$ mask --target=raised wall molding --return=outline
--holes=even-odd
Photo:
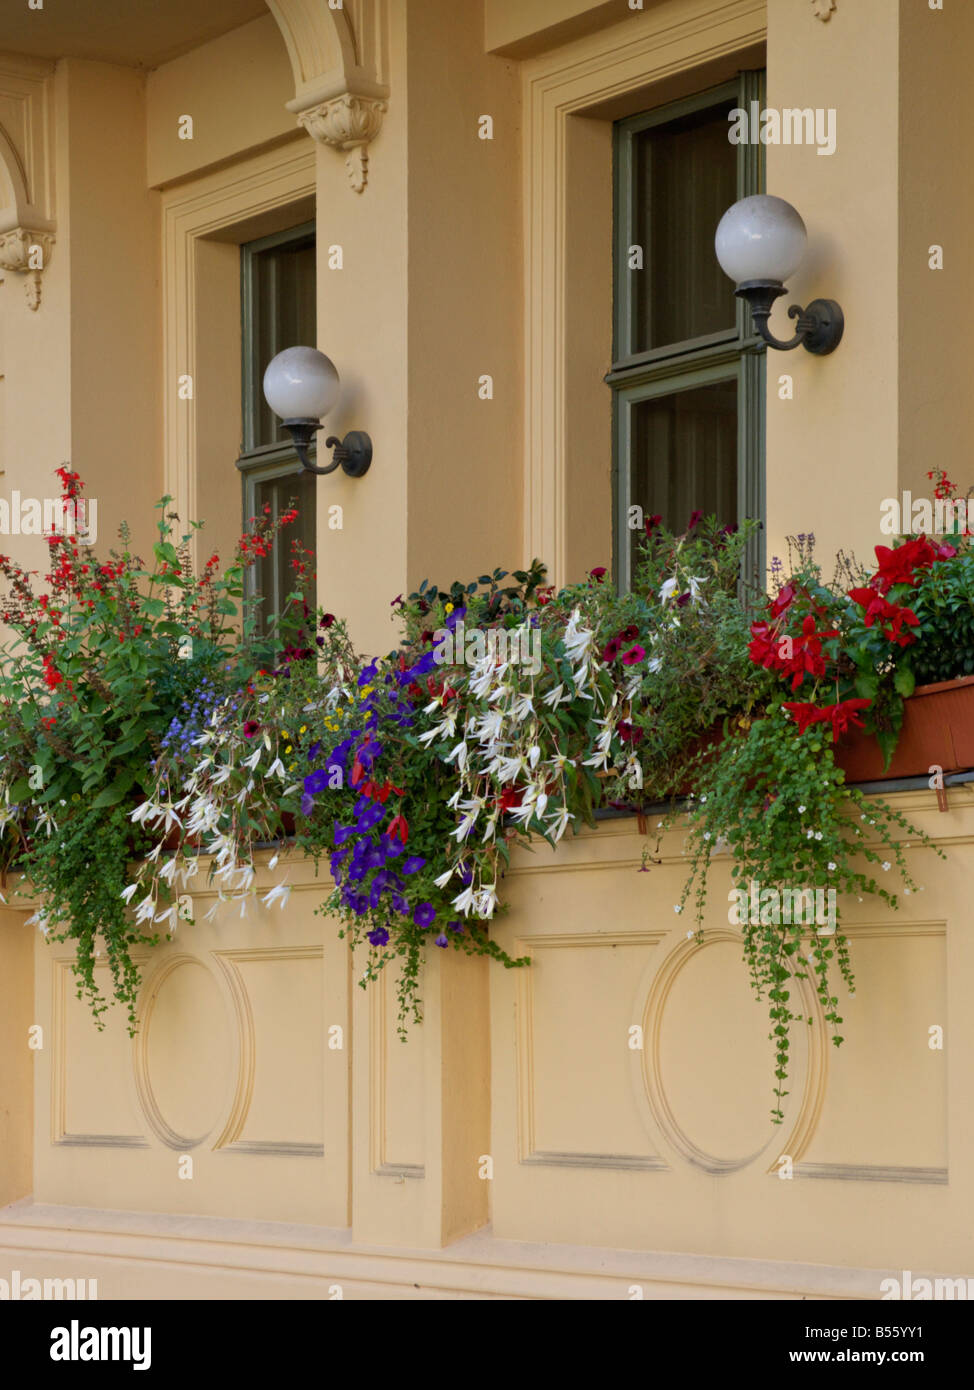
[[[823,21],[828,21],[832,13],[836,8],[836,0],[812,0],[813,11],[817,18]]]
[[[376,98],[345,94],[303,111],[298,118],[300,124],[319,142],[346,153],[346,168],[349,185],[356,192],[361,193],[366,186],[368,174],[368,145],[380,129],[382,116],[387,109],[387,102]]]
[[[336,10],[319,0],[267,0],[287,46],[295,81],[296,96],[286,105],[315,140],[345,153],[349,186],[360,194],[366,186],[368,170],[367,146],[378,134],[388,98],[389,0],[347,0]]]
[[[39,306],[41,297],[41,277],[50,260],[55,239],[53,233],[17,227],[0,234],[0,269],[25,275],[25,288],[28,305],[35,312]]]

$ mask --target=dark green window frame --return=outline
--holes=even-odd
[[[621,593],[631,586],[629,509],[631,505],[632,410],[640,402],[680,390],[722,382],[736,382],[738,405],[737,454],[737,519],[765,517],[765,343],[754,333],[747,304],[737,299],[735,324],[723,331],[634,352],[635,314],[634,277],[650,271],[629,269],[629,247],[636,243],[634,195],[634,137],[647,129],[669,123],[726,100],[748,110],[751,100],[764,104],[764,71],[741,72],[737,79],[658,108],[617,122],[614,129],[614,331],[613,364],[605,379],[613,390],[613,546],[615,579]],[[737,145],[737,198],[765,191],[764,145]],[[765,558],[763,529],[751,542],[744,564],[747,574],[763,581]]]
[[[258,360],[259,349],[257,328],[258,258],[261,252],[283,246],[314,243],[317,223],[310,221],[241,245],[241,295],[242,347],[241,370],[242,394],[242,444],[236,464],[242,475],[242,520],[244,530],[258,509],[258,491],[262,483],[290,476],[298,477],[304,472],[289,438],[266,444],[259,444],[259,419],[262,397],[262,376],[268,362]],[[280,611],[284,600],[276,565],[272,569],[272,592],[263,594],[262,625],[270,614]],[[248,598],[256,595],[257,571],[255,566],[246,572],[245,587]],[[269,360],[279,351],[295,344],[275,341],[263,349]],[[316,449],[314,440],[309,449],[310,458],[315,461]]]

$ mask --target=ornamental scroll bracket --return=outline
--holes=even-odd
[[[345,153],[346,170],[349,186],[357,193],[364,191],[368,178],[368,146],[378,133],[387,105],[385,100],[347,93],[301,112],[298,117],[299,122],[315,140]]]
[[[818,18],[823,21],[828,21],[836,7],[836,0],[811,0],[814,14]]]
[[[296,95],[287,105],[314,140],[344,153],[349,187],[360,194],[368,182],[368,148],[379,132],[388,101],[389,0],[342,0],[341,4],[310,3],[306,0],[267,0],[288,48],[295,80]]]
[[[41,277],[50,261],[54,243],[54,233],[23,227],[16,227],[0,234],[0,268],[23,275],[27,300],[30,309],[36,311],[39,306],[41,297]]]

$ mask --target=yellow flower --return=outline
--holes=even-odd
[[[447,603],[445,606],[445,611],[447,614],[451,613],[454,609],[454,605],[451,603]]]
[[[374,687],[370,684],[362,688],[362,692],[361,692],[363,699],[369,696],[373,691]]]
[[[285,749],[285,754],[289,754],[293,751],[292,747],[293,746],[289,744]]]
[[[307,731],[307,727],[306,725],[302,725],[299,730],[299,733],[303,734]]]
[[[78,802],[81,798],[79,793],[74,793],[71,798],[72,802]]]
[[[292,763],[289,768],[289,770],[293,772],[297,767],[299,765],[296,763]]]

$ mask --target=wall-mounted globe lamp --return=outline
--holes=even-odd
[[[317,475],[326,475],[341,467],[349,477],[362,477],[368,470],[372,460],[372,442],[367,432],[351,431],[342,439],[329,435],[324,446],[334,449],[332,462],[326,466],[317,466],[310,462],[308,450],[315,433],[322,428],[321,417],[329,413],[337,402],[340,392],[339,374],[329,358],[316,349],[299,346],[286,349],[275,356],[266,368],[263,380],[264,397],[291,435],[297,455],[306,470]]]
[[[769,346],[783,351],[802,346],[815,355],[831,354],[841,340],[844,327],[843,311],[835,300],[817,298],[804,309],[795,304],[788,308],[789,317],[797,320],[795,337],[788,341],[781,341],[771,333],[767,323],[775,300],[788,292],[784,282],[796,271],[804,257],[807,239],[806,228],[797,210],[783,199],[767,195],[754,195],[738,201],[725,212],[717,228],[715,240],[716,257],[725,273],[736,283],[736,295],[749,303],[757,333]]]

